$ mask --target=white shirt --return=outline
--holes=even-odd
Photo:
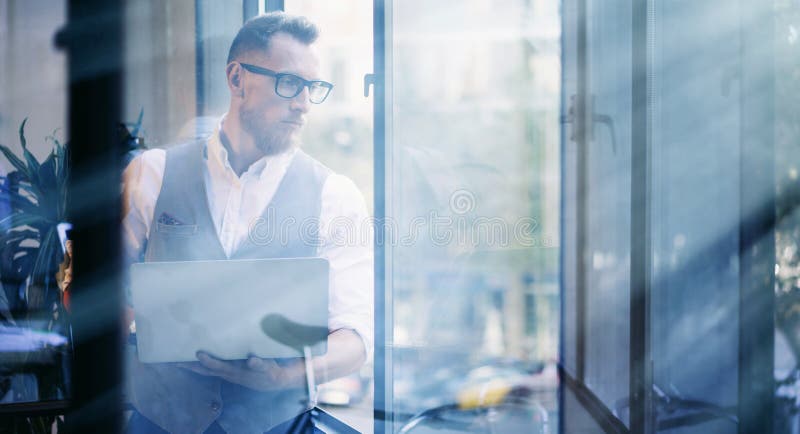
[[[320,232],[321,242],[316,255],[328,259],[330,267],[329,318],[328,326],[331,331],[344,328],[354,330],[364,342],[367,359],[371,359],[373,344],[373,265],[372,243],[368,229],[368,214],[363,195],[348,177],[333,173],[325,181],[321,192]],[[204,179],[210,210],[217,234],[227,257],[231,256],[248,236],[251,223],[261,216],[274,195],[296,152],[294,149],[277,155],[263,157],[254,163],[239,178],[229,164],[227,151],[220,141],[218,127],[208,140]],[[162,185],[166,160],[166,151],[162,149],[151,149],[134,159],[123,172],[123,237],[126,263],[140,262],[154,217],[155,207]],[[356,230],[352,242],[343,243],[341,235],[333,228]]]

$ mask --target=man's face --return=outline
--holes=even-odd
[[[277,154],[286,150],[298,141],[300,132],[305,123],[305,116],[311,105],[308,98],[308,88],[304,88],[300,94],[290,99],[284,98],[275,94],[275,77],[263,76],[243,70],[243,95],[239,110],[239,115],[243,129],[253,138],[257,146],[267,155]],[[246,55],[240,61],[272,70],[278,73],[291,73],[308,80],[319,79],[319,61],[312,47],[304,44],[286,33],[277,33],[270,40],[269,49],[265,52],[253,52]]]

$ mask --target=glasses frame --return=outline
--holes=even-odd
[[[240,65],[247,71],[260,75],[274,77],[275,81],[274,91],[278,96],[286,99],[290,99],[294,98],[302,92],[306,86],[309,90],[309,101],[314,104],[321,104],[326,100],[334,86],[332,83],[320,80],[307,80],[295,74],[287,73],[281,73],[255,65],[239,62]],[[303,83],[303,85],[299,87],[296,93],[290,96],[284,95],[278,92],[279,83],[282,77],[286,77],[287,76],[292,77]],[[318,101],[312,100],[311,86],[316,84],[328,90],[322,99]]]

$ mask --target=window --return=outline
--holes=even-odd
[[[559,194],[558,93],[560,77],[558,8],[554,2],[513,2],[499,9],[486,2],[393,2],[386,13],[386,214],[398,236],[386,248],[387,334],[386,402],[396,428],[436,422],[409,418],[425,410],[441,411],[444,419],[460,417],[446,412],[446,406],[464,401],[471,391],[489,387],[488,378],[511,383],[529,375],[542,381],[542,390],[533,396],[529,407],[539,412],[535,417],[506,414],[497,431],[514,431],[513,424],[528,420],[530,433],[557,424],[555,361],[558,335]],[[535,307],[535,311],[526,309],[526,299]]]
[[[755,3],[725,7],[715,3],[672,5],[648,2],[625,3],[578,1],[565,3],[564,67],[567,71],[563,88],[565,153],[564,310],[563,361],[566,383],[605,432],[651,432],[674,429],[684,432],[771,432],[773,389],[772,376],[775,243],[775,189],[786,175],[774,169],[791,155],[776,147],[774,103],[785,98],[773,89],[774,80],[786,76],[774,70],[774,18],[770,6]]]
[[[54,5],[10,0],[0,5],[0,143],[5,146],[0,163],[0,413],[0,432],[58,432],[119,431],[123,423],[171,425],[143,396],[184,387],[198,403],[181,422],[235,431],[265,431],[280,422],[317,423],[327,432],[420,433],[438,431],[653,433],[795,432],[798,423],[798,198],[797,51],[800,10],[796,2],[655,2],[647,0],[381,1],[244,0],[236,2],[104,1],[83,9],[73,0]],[[330,98],[306,111],[302,91],[294,100],[273,93],[273,78],[242,69],[238,77],[228,78],[228,50],[243,21],[276,9],[307,17],[321,29],[314,56],[295,40],[271,41],[293,53],[286,72],[334,83]],[[218,376],[189,345],[196,338],[230,345],[246,334],[274,344],[265,360],[242,361],[264,347],[215,360],[236,372],[282,372],[277,378]],[[63,258],[55,225],[68,220],[75,225],[74,292],[62,293],[54,277]],[[187,365],[153,365],[141,355],[155,335],[173,340],[156,347],[185,352],[169,360]],[[152,318],[171,320],[168,333],[152,334]],[[141,269],[156,270],[157,284],[142,285]],[[258,229],[276,230],[281,239],[264,242]],[[197,315],[196,307],[212,299],[213,314]],[[148,305],[141,297],[144,286],[161,302]],[[278,58],[264,56],[252,62],[263,69]],[[239,121],[230,138],[224,122]],[[30,153],[20,147],[22,124]],[[69,140],[70,158],[58,147]],[[175,279],[182,266],[195,271]],[[361,359],[363,345],[375,351]]]

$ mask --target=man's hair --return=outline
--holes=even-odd
[[[308,46],[317,40],[319,33],[317,26],[304,17],[287,14],[283,12],[272,12],[254,17],[246,21],[232,42],[227,59],[228,64],[245,54],[254,51],[265,51],[269,49],[269,44],[273,35],[280,32],[286,33]]]

